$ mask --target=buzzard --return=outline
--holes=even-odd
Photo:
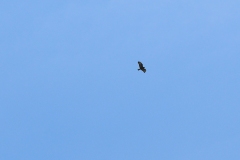
[[[141,70],[145,73],[146,71],[145,67],[143,67],[143,64],[139,61],[138,60],[139,67],[138,71]]]

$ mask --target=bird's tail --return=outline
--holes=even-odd
[[[139,68],[138,71],[140,70]]]

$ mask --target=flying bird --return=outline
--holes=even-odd
[[[145,73],[146,71],[145,67],[143,67],[143,64],[139,61],[138,60],[139,67],[138,71],[141,70]]]

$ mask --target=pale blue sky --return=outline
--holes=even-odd
[[[1,70],[0,88],[0,160],[7,160],[184,160],[240,160],[240,74],[239,70],[240,66],[240,1],[234,0],[203,0],[199,1],[185,0],[152,0],[86,0],[82,2],[71,0],[67,1],[47,0],[36,2],[28,0],[1,0],[0,5],[0,66]],[[147,70],[146,74],[137,70],[138,66],[137,61],[142,61]]]

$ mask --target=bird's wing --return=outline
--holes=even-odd
[[[143,66],[143,64],[139,61],[138,60],[139,67],[142,68]]]

